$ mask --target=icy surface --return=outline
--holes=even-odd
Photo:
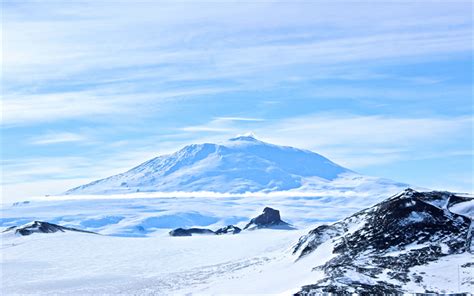
[[[115,294],[144,294],[148,293],[163,294],[175,293],[182,294],[190,292],[199,293],[246,293],[262,291],[269,293],[281,293],[298,287],[318,275],[311,272],[311,266],[301,263],[295,264],[292,257],[286,251],[302,232],[298,231],[285,231],[261,230],[257,232],[248,231],[238,235],[218,236],[169,237],[165,232],[149,238],[126,238],[69,233],[51,234],[40,234],[28,238],[2,235],[2,291],[4,295],[32,293],[65,294],[69,295],[110,293]]]
[[[462,215],[468,216],[472,218],[474,218],[474,198],[473,200],[466,202],[456,204],[450,207],[449,210],[454,213],[456,213]]]
[[[352,194],[337,196],[288,196],[275,194],[251,196],[242,195],[202,197],[155,197],[145,194],[102,196],[89,196],[81,200],[73,196],[53,197],[46,201],[34,200],[22,205],[3,205],[0,222],[3,229],[35,220],[42,220],[99,232],[101,235],[72,232],[38,233],[23,237],[10,232],[1,233],[1,246],[2,294],[61,294],[65,295],[90,294],[161,294],[266,294],[291,295],[310,285],[327,278],[325,271],[317,267],[338,259],[341,244],[353,245],[354,257],[338,281],[343,284],[356,281],[362,285],[370,285],[378,281],[399,285],[403,291],[467,291],[472,288],[472,266],[466,264],[472,261],[471,253],[457,254],[444,242],[457,243],[452,235],[428,237],[431,245],[440,248],[440,259],[410,268],[406,274],[409,282],[401,282],[393,278],[393,274],[380,269],[375,278],[366,270],[359,270],[355,267],[369,267],[378,250],[359,246],[353,238],[366,235],[370,212],[365,210],[343,220],[342,226],[320,232],[319,239],[311,241],[310,251],[300,258],[300,253],[293,254],[293,248],[298,241],[302,242],[301,248],[307,248],[313,234],[302,236],[316,226],[347,217],[384,197]],[[245,230],[235,235],[172,237],[167,232],[175,227],[201,227],[214,229],[231,224],[242,227],[267,206],[278,209],[282,219],[296,226],[296,230],[263,229],[251,231]],[[422,250],[427,244],[415,242],[400,248],[394,247],[381,252],[379,258],[397,259]],[[399,204],[404,207],[410,199],[410,191],[406,191]],[[462,284],[457,287],[456,265],[460,266]],[[457,220],[453,214],[437,209],[444,216]],[[406,219],[415,225],[428,220]],[[456,208],[464,208],[466,200],[455,204]],[[420,275],[424,279],[417,283]]]
[[[229,225],[235,225],[242,228],[253,218],[259,215],[265,207],[271,207],[280,211],[283,220],[298,228],[313,226],[320,223],[332,222],[343,218],[359,210],[372,205],[383,199],[388,195],[394,193],[392,188],[377,188],[377,190],[359,193],[353,191],[345,192],[337,190],[316,193],[300,192],[274,192],[266,194],[214,194],[195,196],[187,196],[180,192],[176,198],[170,192],[167,197],[157,193],[139,193],[116,195],[80,195],[54,196],[38,200],[32,200],[27,204],[20,206],[4,204],[0,209],[0,229],[16,225],[20,225],[37,220],[83,229],[109,235],[128,236],[147,236],[160,229],[167,229],[196,227],[217,228]]]

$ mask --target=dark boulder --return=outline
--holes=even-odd
[[[169,235],[172,236],[191,236],[194,234],[199,234],[214,235],[217,234],[213,231],[208,229],[194,228],[186,229],[182,228],[178,228],[169,232]]]
[[[230,234],[237,234],[241,232],[241,228],[238,227],[233,225],[228,225],[228,226],[221,228],[215,231],[216,236],[217,235]]]
[[[267,207],[263,209],[263,213],[255,218],[251,219],[251,221],[243,228],[250,230],[264,228],[290,229],[294,229],[291,225],[281,220],[280,213],[279,211],[271,208]]]

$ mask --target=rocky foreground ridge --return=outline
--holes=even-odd
[[[321,248],[331,248],[335,256],[327,262],[317,265],[313,268],[324,272],[325,277],[313,284],[302,287],[298,295],[314,295],[322,293],[330,293],[345,294],[349,293],[370,294],[400,294],[410,292],[402,288],[412,282],[422,286],[425,279],[422,274],[414,271],[415,267],[426,266],[444,257],[464,253],[473,253],[473,222],[469,212],[452,210],[462,203],[472,203],[472,198],[464,197],[447,192],[419,192],[408,189],[372,207],[357,213],[337,223],[317,227],[301,238],[292,251],[299,260],[311,260],[311,254]],[[472,266],[468,262],[460,267],[465,274]],[[466,279],[472,285],[473,277]],[[425,293],[432,293],[427,287]]]

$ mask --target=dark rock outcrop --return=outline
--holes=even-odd
[[[401,294],[407,292],[402,290],[402,285],[410,281],[417,282],[423,281],[419,276],[409,271],[412,267],[424,265],[449,255],[471,252],[473,226],[471,218],[448,211],[451,205],[472,200],[468,198],[457,196],[448,192],[419,192],[408,189],[368,209],[359,212],[343,220],[330,225],[319,226],[300,239],[293,249],[293,253],[298,255],[298,260],[313,252],[325,242],[333,248],[334,257],[314,268],[325,272],[325,278],[312,285],[304,286],[298,295],[314,295],[324,293],[345,294],[349,293],[368,294]],[[366,278],[371,279],[372,284],[357,282],[357,278]],[[384,273],[390,278],[390,282],[383,281]],[[354,278],[354,274],[361,275]]]
[[[248,229],[249,230],[265,228],[288,229],[295,229],[291,225],[281,220],[280,213],[278,210],[273,209],[269,207],[265,207],[262,214],[252,219],[244,228],[244,230]]]
[[[284,229],[294,229],[291,225],[281,220],[279,211],[268,207],[263,210],[263,213],[257,217],[252,219],[245,227],[244,230],[246,229],[251,230],[263,228]],[[242,229],[236,226],[232,225],[228,225],[219,229],[215,231],[209,230],[211,229],[193,228],[188,229],[182,228],[178,228],[171,231],[169,233],[170,236],[191,236],[194,234],[206,234],[217,235],[232,234],[236,234],[241,233]]]
[[[336,285],[330,282],[311,285],[303,286],[301,291],[295,294],[295,296],[302,296],[325,295],[390,295],[403,295],[397,286],[389,283],[381,282],[375,285],[354,281],[350,283],[351,291],[348,291],[347,287],[345,286]],[[317,291],[319,292],[313,293],[307,291]]]
[[[15,202],[11,205],[15,206],[26,205],[30,204],[30,201],[23,201],[21,202]]]
[[[217,234],[213,231],[208,229],[194,228],[186,229],[182,228],[178,228],[169,232],[169,235],[172,236],[191,236],[194,234],[201,234],[214,235]]]
[[[24,236],[33,234],[34,233],[49,233],[64,232],[69,231],[87,233],[96,234],[98,233],[83,230],[69,227],[61,226],[56,224],[40,221],[36,221],[20,226],[16,226],[10,227],[3,232],[15,231],[15,234],[19,234]]]
[[[215,231],[216,236],[217,235],[230,234],[237,234],[241,232],[241,228],[238,227],[233,225],[228,225],[228,226],[221,228]]]

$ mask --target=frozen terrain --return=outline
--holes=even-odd
[[[63,195],[29,199],[11,204],[2,204],[0,221],[1,241],[1,292],[5,295],[42,294],[88,295],[107,294],[145,295],[150,294],[261,294],[284,295],[332,292],[389,293],[436,292],[451,293],[472,291],[473,198],[468,195],[456,195],[446,192],[423,193],[406,189],[407,185],[380,178],[361,175],[340,166],[313,152],[265,143],[250,137],[238,137],[221,144],[190,145],[171,155],[157,157],[127,172],[72,189]],[[243,229],[238,233],[219,233],[215,231],[230,225],[230,229]],[[192,233],[192,236],[171,236],[170,234]]]
[[[18,293],[34,293],[85,294],[114,293],[139,294],[156,293],[161,294],[194,292],[215,293],[236,292],[245,293],[258,292],[277,293],[284,292],[291,287],[299,287],[306,282],[310,284],[311,266],[295,265],[289,249],[302,232],[297,231],[261,230],[237,235],[217,236],[170,237],[164,232],[148,238],[126,238],[73,233],[38,234],[34,236],[20,237],[3,235],[2,248],[3,292],[7,294]],[[267,278],[260,277],[266,270]],[[286,281],[275,280],[275,275]],[[242,280],[246,280],[246,285],[241,285]],[[289,277],[287,271],[292,271]]]
[[[325,276],[311,285],[307,285],[300,291],[301,295],[328,293],[396,294],[403,293],[446,293],[471,292],[474,284],[472,254],[474,253],[472,212],[467,211],[455,213],[451,211],[452,206],[459,209],[459,205],[472,205],[473,198],[460,196],[447,192],[418,192],[408,189],[368,209],[358,212],[343,220],[333,224],[320,226],[314,229],[300,239],[293,252],[300,260],[304,260],[310,254],[326,244],[330,244],[335,257],[326,262],[315,262],[315,269],[324,272]],[[459,277],[444,277],[433,266],[443,266],[452,271],[458,269],[455,274]],[[451,259],[453,265],[448,264]],[[434,282],[432,276],[438,282]]]
[[[371,205],[398,191],[388,189],[386,193],[375,192],[371,193],[343,192],[335,190],[318,195],[316,192],[312,195],[302,193],[276,192],[266,194],[240,195],[213,194],[197,196],[179,195],[174,197],[172,193],[168,196],[152,193],[143,193],[108,195],[57,196],[5,205],[1,207],[0,229],[37,220],[45,221],[70,227],[74,227],[109,235],[122,236],[148,236],[158,230],[182,227],[204,227],[217,228],[231,224],[237,225],[242,228],[267,206],[280,210],[283,220],[299,228],[311,227],[318,223],[333,222]]]
[[[147,236],[157,230],[181,227],[220,227],[233,224],[243,227],[250,218],[267,206],[281,210],[292,225],[302,228],[318,223],[335,221],[377,202],[404,189],[408,185],[381,178],[364,176],[340,166],[320,155],[309,151],[264,143],[249,135],[231,139],[221,144],[208,144],[190,145],[171,155],[157,157],[127,172],[72,189],[61,196],[51,196],[3,206],[0,227],[6,227],[39,220],[116,236]]]
[[[323,198],[254,197],[172,198],[108,198],[98,196],[84,200],[35,201],[8,206],[2,209],[2,223],[3,228],[42,219],[47,221],[97,232],[101,235],[70,231],[51,233],[39,233],[23,236],[7,231],[1,234],[2,263],[2,293],[6,295],[25,294],[147,294],[223,294],[227,293],[288,295],[311,290],[316,283],[346,283],[355,282],[377,286],[378,281],[384,281],[401,291],[416,292],[434,291],[443,292],[472,291],[472,255],[466,247],[472,239],[472,197],[455,198],[447,193],[420,194],[410,198],[414,191],[405,191],[371,208],[366,209],[351,217],[361,207],[357,198],[343,197],[332,204]],[[211,229],[232,223],[241,227],[263,211],[263,204],[279,209],[283,220],[295,226],[297,230],[266,229],[246,230],[234,235],[202,235],[187,237],[170,237],[168,231],[176,227],[204,226]],[[357,238],[365,235],[368,243],[384,240],[384,233],[374,232],[378,224],[372,219],[390,214],[389,224],[415,225],[405,240],[388,240],[387,248],[374,244],[371,251]],[[369,271],[404,254],[417,254],[431,247],[435,253],[420,253],[423,260],[405,261],[404,269],[397,271],[407,275],[408,282],[392,275],[389,266],[374,274]],[[334,225],[336,232],[323,236],[324,240],[301,257],[301,246],[314,237],[308,231],[321,224]],[[334,274],[333,262],[354,258],[345,265],[340,277]],[[351,245],[352,255],[348,258],[338,245],[344,241]],[[394,207],[394,200],[410,209],[401,211]],[[334,224],[327,222],[350,216]],[[435,232],[426,233],[426,229],[435,229]],[[345,202],[348,207],[338,211]],[[366,269],[356,269],[362,264]],[[458,284],[458,266],[460,280]]]

